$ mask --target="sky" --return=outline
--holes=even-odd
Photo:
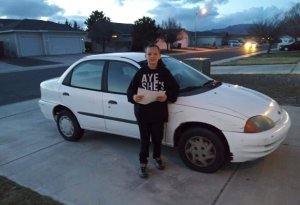
[[[294,5],[300,0],[83,0],[78,0],[74,1],[68,0],[0,0],[0,18],[13,19],[34,19],[47,20],[55,22],[63,23],[67,20],[72,23],[74,21],[83,28],[85,27],[84,21],[96,10],[101,11],[114,22],[121,23],[127,23],[134,24],[135,21],[145,16],[154,19],[157,24],[161,24],[163,20],[166,21],[170,18],[175,20],[183,28],[190,31],[204,31],[214,29],[220,29],[231,25],[242,24],[249,24],[279,15],[289,10]],[[207,11],[204,15],[201,13],[205,7]]]

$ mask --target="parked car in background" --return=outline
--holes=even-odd
[[[280,50],[281,47],[287,45],[289,45],[295,42],[296,41],[292,38],[286,38],[288,37],[284,38],[281,38],[277,45],[277,50]]]
[[[265,156],[276,150],[287,136],[291,123],[289,115],[276,101],[261,93],[241,86],[218,82],[184,63],[172,57],[162,55],[162,61],[170,71],[177,81],[180,87],[180,93],[176,102],[169,105],[169,120],[165,127],[164,145],[178,147],[179,155],[187,167],[197,171],[210,173],[219,170],[226,161],[241,162],[258,159]],[[139,132],[134,112],[133,104],[129,103],[127,99],[126,91],[131,80],[141,65],[146,62],[144,53],[128,53],[118,53],[102,54],[87,56],[79,60],[69,67],[60,77],[44,81],[40,84],[41,94],[39,105],[44,117],[55,121],[58,129],[63,138],[70,141],[78,141],[84,134],[84,130],[89,130],[115,134],[139,139]]]
[[[231,47],[239,47],[243,46],[244,43],[240,40],[228,40],[228,45]]]
[[[300,41],[297,41],[293,43],[288,45],[284,45],[280,46],[279,50],[282,51],[287,51],[300,50]]]

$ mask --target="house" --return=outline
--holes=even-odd
[[[76,29],[64,24],[55,23],[50,21],[46,21],[29,19],[18,20],[14,19],[0,19],[0,41],[3,45],[3,52],[5,56],[10,57],[42,56],[50,55],[54,55],[71,54],[83,53],[85,49],[84,46],[84,39],[86,35],[86,32]]]
[[[225,43],[223,43],[225,36],[225,34],[223,33],[205,32],[193,32],[189,31],[188,34],[190,41],[190,47],[204,47],[208,48],[213,47],[220,47]]]
[[[244,34],[232,34],[225,32],[220,33],[216,32],[207,31],[201,32],[193,32],[189,31],[188,33],[190,41],[188,42],[190,42],[189,46],[192,47],[213,48],[218,47],[216,48],[221,47],[225,45],[228,45],[228,41],[231,40],[238,40],[242,42],[246,41],[245,40],[248,36]]]
[[[106,42],[105,51],[103,51],[103,48],[101,44],[94,42],[92,42],[92,50],[95,52],[123,52],[130,51],[132,46],[132,34],[133,24],[117,23],[111,22],[114,32],[109,42]],[[86,39],[86,41],[91,43],[91,39]]]
[[[185,30],[181,30],[178,35],[179,37],[180,35],[180,40],[177,41],[173,43],[174,44],[168,47],[171,48],[169,47],[174,48],[187,48],[189,45],[189,36],[187,31]],[[167,45],[164,39],[160,38],[158,38],[156,45],[157,45],[161,48],[159,49],[167,49]]]

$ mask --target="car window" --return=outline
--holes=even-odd
[[[72,73],[70,85],[76,87],[88,89],[99,90],[101,90],[102,73],[103,71],[105,61],[87,61],[82,63],[81,63],[74,68]]]
[[[126,92],[130,82],[137,70],[138,69],[134,66],[128,63],[119,61],[112,61],[109,63],[108,74],[108,91],[117,93],[126,94]]]
[[[189,87],[196,87],[201,86],[209,80],[211,80],[211,78],[200,73],[193,68],[184,63],[183,63],[172,58],[162,58],[162,60],[166,66],[170,71],[177,81],[180,87],[180,90],[182,90]]]

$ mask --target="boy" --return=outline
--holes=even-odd
[[[138,123],[140,134],[140,149],[139,158],[140,164],[139,173],[140,177],[144,178],[148,177],[147,168],[149,154],[150,136],[153,144],[153,158],[155,161],[155,166],[159,169],[165,169],[161,157],[161,148],[164,130],[164,124],[168,119],[168,102],[175,102],[179,92],[179,87],[175,79],[160,59],[160,50],[158,46],[153,43],[145,48],[145,55],[147,62],[134,76],[127,90],[128,101],[134,104],[134,111]],[[156,99],[152,102],[148,103],[144,103],[146,96],[137,92],[140,89],[147,91],[151,91],[159,93]]]

